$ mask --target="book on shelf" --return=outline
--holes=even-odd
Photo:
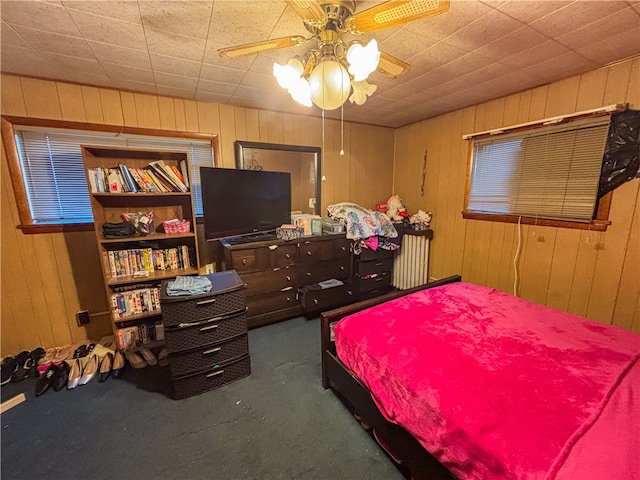
[[[127,350],[146,345],[158,341],[164,341],[164,329],[161,321],[153,321],[151,322],[142,322],[136,325],[129,325],[119,328],[117,332],[117,339],[119,348],[123,350]]]
[[[116,167],[106,168],[91,168],[86,171],[92,193],[135,193],[139,192],[148,193],[189,192],[186,161],[181,161],[179,167],[166,164],[163,160],[148,163],[147,167],[137,168],[121,164]]]
[[[145,271],[148,272],[177,269],[183,269],[190,268],[193,264],[191,258],[191,253],[186,245],[179,245],[181,246],[164,249],[159,249],[145,248],[121,250],[111,250],[106,253],[111,277],[135,276],[137,272]]]
[[[151,313],[160,313],[159,289],[155,287],[143,288],[114,293],[111,295],[112,317],[117,320],[133,316]]]

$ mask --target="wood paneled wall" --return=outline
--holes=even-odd
[[[639,178],[628,182],[614,191],[610,214],[611,224],[606,232],[523,225],[462,219],[467,172],[468,143],[460,138],[463,134],[497,128],[617,103],[629,103],[631,108],[640,109],[640,58],[636,58],[551,84],[477,105],[398,129],[396,139],[394,192],[399,194],[410,212],[422,209],[433,213],[434,238],[431,244],[430,277],[438,278],[460,273],[464,280],[513,292],[514,278],[513,262],[520,236],[521,250],[517,266],[520,279],[520,297],[607,323],[640,332],[640,233]],[[424,196],[420,196],[420,183],[425,149],[427,153],[426,188]]]
[[[111,331],[98,257],[94,233],[88,232],[25,235],[18,228],[19,218],[3,145],[2,153],[1,326],[1,355],[14,354],[24,349],[58,346],[89,339],[96,340]],[[168,130],[218,134],[220,147],[219,166],[234,168],[234,140],[241,140],[323,147],[322,124],[319,118],[135,93],[2,74],[1,113],[7,115]],[[322,213],[332,203],[350,201],[369,206],[392,195],[394,129],[344,123],[344,156],[340,156],[340,124],[336,121],[326,121],[322,164]],[[77,327],[75,313],[83,308],[101,314],[93,317],[89,326]],[[209,262],[215,255],[201,238],[201,264]]]

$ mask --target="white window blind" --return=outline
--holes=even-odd
[[[50,223],[89,223],[93,221],[88,189],[83,164],[81,146],[93,146],[135,148],[165,151],[178,151],[187,153],[190,166],[190,181],[194,199],[195,214],[202,217],[202,202],[199,170],[201,166],[214,167],[213,147],[209,141],[164,137],[156,137],[128,134],[116,134],[104,132],[93,132],[22,126],[14,126],[16,140],[33,223],[45,224]]]
[[[502,214],[587,222],[592,219],[595,210],[600,173],[610,118],[606,116],[584,120],[578,120],[565,124],[547,126],[528,131],[497,135],[474,141],[473,159],[467,211],[480,213]]]

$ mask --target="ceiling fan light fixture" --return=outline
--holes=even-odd
[[[318,63],[309,76],[309,84],[311,96],[313,103],[324,110],[334,110],[341,106],[348,99],[351,89],[351,79],[347,70],[341,63],[335,60],[325,60]]]
[[[380,53],[376,40],[372,39],[365,47],[358,41],[353,42],[348,49],[346,57],[349,65],[348,71],[353,76],[354,82],[366,80],[369,75],[377,69],[380,58]]]
[[[292,58],[287,65],[281,65],[275,62],[273,68],[273,73],[279,85],[288,91],[292,98],[297,102],[310,108],[312,104],[308,81],[302,77],[304,67],[301,61],[296,58]]]
[[[377,86],[369,83],[365,80],[359,81],[352,81],[353,93],[349,98],[350,102],[359,105],[363,105],[369,97],[377,90]]]

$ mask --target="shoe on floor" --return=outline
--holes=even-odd
[[[29,374],[33,367],[33,361],[31,357],[31,352],[27,351],[23,351],[18,354],[15,358],[17,363],[17,366],[11,377],[11,381],[15,383],[23,380],[29,376]]]
[[[52,385],[56,376],[57,371],[57,367],[55,364],[51,364],[49,367],[41,377],[39,377],[37,383],[36,382],[35,396],[38,397],[47,391]]]
[[[37,373],[37,367],[39,363],[40,360],[44,357],[46,353],[45,349],[41,347],[38,347],[31,351],[31,357],[33,361],[33,364],[31,369],[29,373],[29,376],[35,376]]]
[[[109,377],[111,373],[113,364],[114,357],[111,353],[107,353],[100,362],[98,373],[98,382],[102,382],[106,381]]]
[[[146,367],[147,363],[142,356],[138,355],[136,352],[130,351],[126,351],[125,354],[126,358],[134,369],[140,369]]]
[[[0,365],[0,376],[1,378],[0,385],[8,384],[11,380],[14,373],[17,368],[17,360],[13,357],[10,356],[3,359]]]
[[[55,377],[53,381],[53,387],[55,391],[59,391],[68,385],[68,379],[70,371],[70,368],[66,361],[56,366],[56,373]]]
[[[169,364],[168,352],[167,348],[164,348],[159,352],[158,357],[158,364],[162,367],[168,366]]]
[[[81,364],[79,359],[73,359],[68,376],[67,389],[74,389],[79,383],[82,373],[82,369]]]
[[[148,365],[153,366],[157,365],[157,360],[154,354],[149,349],[145,347],[141,347],[139,350],[140,354],[141,354]]]
[[[89,360],[83,369],[81,377],[78,384],[83,385],[87,384],[96,374],[98,370],[99,358],[96,354],[92,354]]]
[[[121,375],[126,363],[124,355],[121,350],[116,350],[113,361],[112,370],[112,378],[119,378]]]

